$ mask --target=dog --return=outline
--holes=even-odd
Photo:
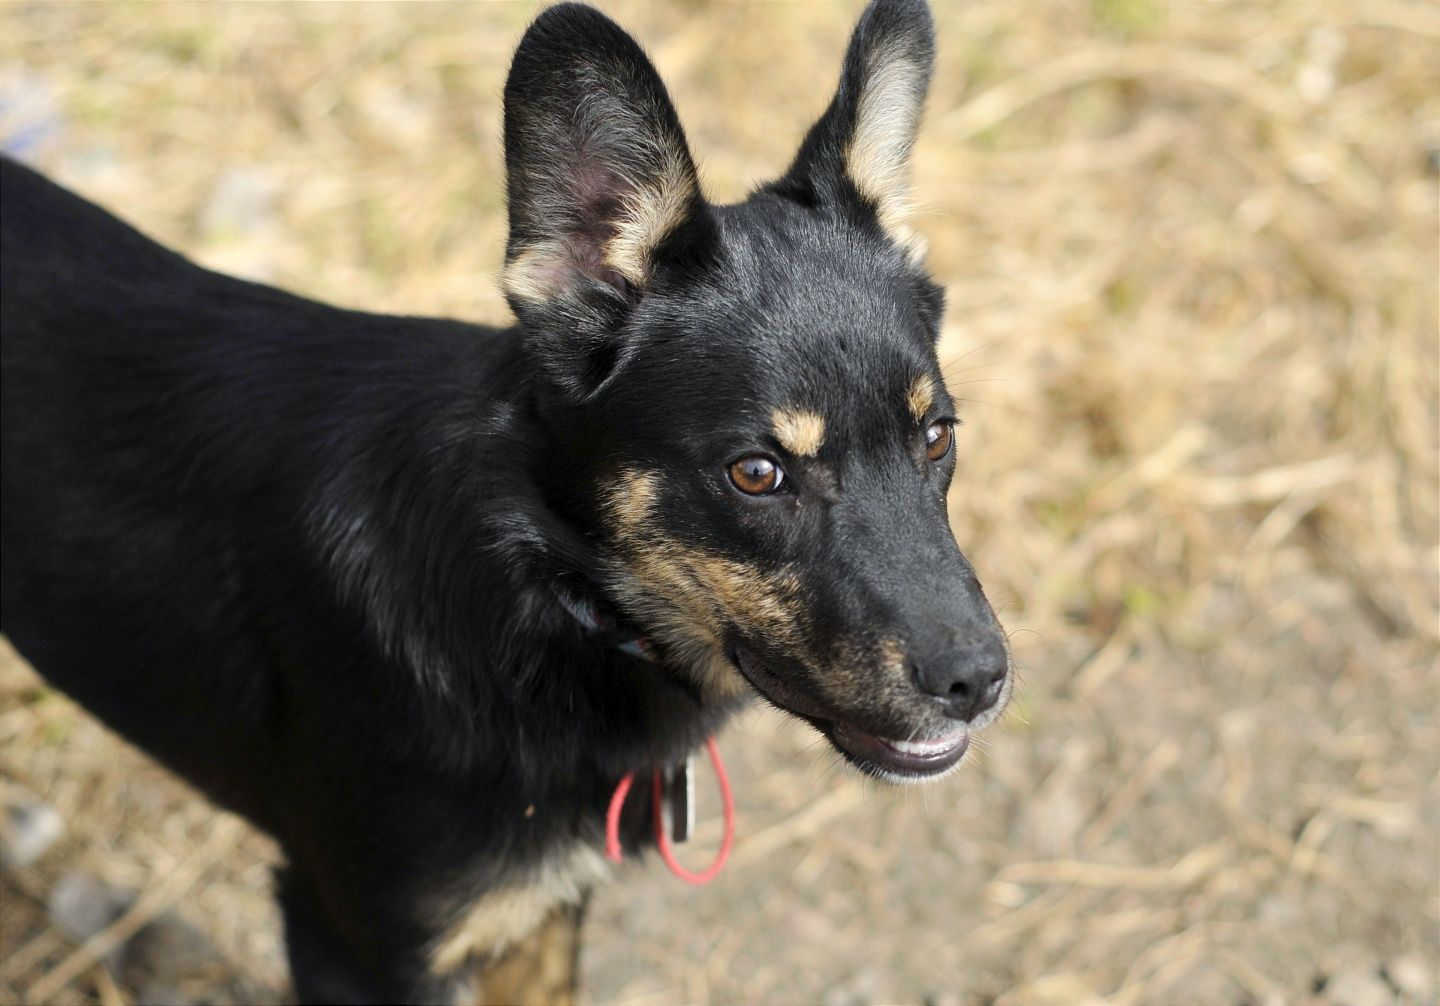
[[[588,892],[612,870],[602,854],[607,807],[620,779],[680,763],[755,696],[811,724],[860,770],[896,783],[938,778],[959,764],[971,734],[1000,715],[1014,680],[1005,636],[946,520],[958,434],[935,350],[944,301],[905,222],[909,163],[934,62],[933,24],[924,0],[874,0],[857,23],[833,98],[784,174],[733,206],[706,202],[685,136],[659,74],[630,35],[591,7],[566,4],[542,12],[518,43],[503,97],[509,223],[502,284],[516,321],[508,328],[346,311],[206,271],[13,161],[2,165],[3,421],[0,628],[47,679],[214,799],[275,836],[285,853],[277,884],[296,995],[314,1002],[453,1002],[479,972],[486,996],[563,1000],[572,995],[577,922]],[[620,819],[620,839],[633,854],[653,846],[650,797],[639,788]],[[527,946],[547,948],[523,966],[543,984],[496,992]]]

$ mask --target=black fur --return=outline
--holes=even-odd
[[[127,737],[277,837],[288,859],[279,887],[298,992],[309,1001],[435,1000],[454,994],[453,975],[431,976],[426,956],[461,905],[487,891],[524,882],[552,850],[600,844],[604,807],[619,777],[681,759],[723,724],[749,689],[721,683],[652,623],[686,584],[635,584],[639,559],[616,537],[614,496],[633,472],[650,473],[659,489],[647,531],[683,555],[718,556],[759,574],[785,569],[802,585],[791,651],[720,609],[720,663],[749,654],[766,669],[765,695],[835,736],[836,723],[902,740],[985,712],[881,675],[871,656],[842,656],[883,637],[907,640],[907,673],[922,683],[933,666],[995,669],[999,630],[948,530],[943,502],[953,462],[928,463],[903,394],[915,374],[932,375],[937,391],[929,421],[950,415],[934,353],[940,292],[885,232],[865,198],[839,180],[867,33],[902,31],[929,78],[929,14],[918,0],[876,0],[850,50],[841,90],[785,178],[737,206],[710,206],[696,190],[627,276],[605,259],[628,200],[665,175],[655,159],[668,151],[691,176],[694,166],[664,87],[633,40],[597,12],[570,4],[545,12],[522,40],[505,94],[512,265],[548,241],[543,297],[511,293],[519,323],[508,329],[344,311],[203,270],[16,163],[0,162],[3,416],[0,618],[13,643],[43,674]],[[825,415],[824,447],[813,457],[787,457],[770,434],[773,410],[796,405]],[[757,451],[779,456],[789,476],[785,494],[745,499],[725,480],[729,461]],[[636,660],[575,618],[584,602],[655,638],[658,661]],[[642,796],[630,803],[628,841],[638,848],[648,812]]]

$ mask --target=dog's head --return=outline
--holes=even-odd
[[[749,689],[819,727],[852,762],[894,780],[934,777],[960,761],[971,729],[995,718],[1008,696],[1011,674],[1005,637],[947,523],[946,494],[955,467],[956,421],[935,352],[943,294],[922,269],[914,240],[903,228],[908,167],[933,60],[932,20],[922,0],[875,0],[857,25],[832,102],[808,134],[787,174],[733,206],[708,204],[675,111],[654,68],[628,34],[590,7],[565,5],[548,10],[529,28],[516,55],[504,96],[510,224],[504,289],[548,378],[547,418],[559,440],[571,445],[557,483],[604,558],[595,586],[655,643],[665,663],[711,696]]]

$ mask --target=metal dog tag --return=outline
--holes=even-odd
[[[680,843],[687,841],[693,833],[695,821],[694,778],[692,768],[693,758],[687,757],[683,762],[667,767],[662,774],[663,810],[673,843]]]

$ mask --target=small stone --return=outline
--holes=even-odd
[[[55,148],[68,130],[58,90],[49,79],[27,70],[10,67],[0,74],[0,150],[19,160],[33,163],[46,152]]]
[[[1295,922],[1303,917],[1304,911],[1300,903],[1292,898],[1274,895],[1263,898],[1260,904],[1258,914],[1260,919],[1270,924],[1275,925]]]
[[[205,933],[173,912],[166,912],[146,925],[133,936],[126,946],[125,976],[128,983],[135,986],[163,985],[170,981],[190,976],[220,959],[217,949]]]
[[[785,916],[784,928],[797,942],[815,945],[823,945],[834,939],[837,926],[828,914],[801,906],[794,909]]]
[[[1406,1003],[1428,1003],[1433,1002],[1434,972],[1419,955],[1412,954],[1393,959],[1386,967],[1385,972],[1391,983],[1398,989]]]
[[[1326,983],[1323,992],[1325,1000],[1340,1006],[1393,1006],[1396,996],[1379,974],[1368,970],[1354,969],[1341,972],[1330,977]]]
[[[90,874],[73,870],[61,877],[51,892],[47,907],[52,923],[65,935],[80,944],[98,934],[122,915],[133,902],[134,895],[110,885]],[[115,948],[105,959],[105,964],[117,974],[125,950],[123,946]]]
[[[136,1001],[147,1006],[194,1006],[194,1001],[172,986],[159,983],[154,983],[140,986]]]
[[[864,1006],[875,1001],[884,978],[877,969],[870,965],[866,965],[840,984],[832,987],[825,992],[822,999],[822,1006]]]
[[[78,942],[87,940],[99,933],[123,914],[133,899],[130,895],[90,874],[78,871],[72,871],[62,876],[53,889],[48,902],[48,910],[53,923],[69,938]]]
[[[276,173],[261,165],[231,165],[221,171],[199,216],[200,230],[207,240],[223,240],[251,234],[271,224],[275,217],[275,202],[282,186]]]
[[[37,862],[65,833],[64,820],[55,809],[28,792],[7,788],[3,816],[0,820],[0,863],[12,868],[25,868]]]

